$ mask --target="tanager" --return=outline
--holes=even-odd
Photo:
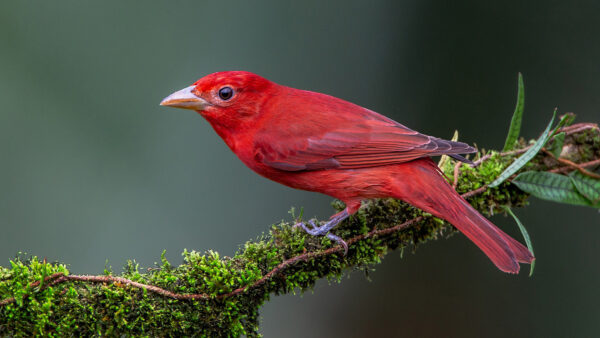
[[[347,247],[343,239],[330,232],[335,226],[358,210],[362,200],[391,197],[402,200],[452,224],[478,246],[501,271],[518,274],[520,263],[531,263],[535,258],[526,247],[505,233],[480,214],[451,187],[430,156],[446,155],[465,161],[461,154],[476,152],[474,148],[464,143],[445,140],[422,134],[373,111],[335,97],[315,92],[296,89],[277,84],[250,72],[238,71],[215,72],[202,78],[192,85],[174,93],[164,99],[160,105],[195,110],[209,122],[217,133],[244,164],[262,176],[293,188],[323,193],[343,201],[347,208],[333,216],[324,225],[318,226],[312,222],[298,224],[311,235],[327,236]]]

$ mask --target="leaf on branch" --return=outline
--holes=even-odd
[[[560,133],[556,134],[553,140],[552,146],[548,149],[556,158],[560,157],[564,143],[565,135],[564,131]]]
[[[579,193],[585,197],[590,201],[592,206],[600,207],[600,180],[595,179],[586,175],[585,175],[578,171],[573,171],[569,176],[572,182]]]
[[[444,167],[447,162],[449,161],[450,157],[447,155],[442,155],[438,163],[438,167],[442,169],[442,171]],[[458,130],[455,130],[453,135],[451,139],[451,141],[458,141],[459,133],[458,135]]]
[[[515,173],[519,170],[533,158],[546,143],[550,137],[550,130],[556,116],[556,108],[553,113],[553,116],[549,124],[540,137],[534,144],[531,148],[516,160],[505,170],[499,175],[497,179],[492,182],[488,187],[497,187],[509,177]]]
[[[590,206],[594,206],[589,200],[579,193],[572,181],[569,177],[563,175],[547,172],[526,171],[518,175],[512,182],[522,190],[538,198],[568,204]]]
[[[531,253],[533,255],[534,255],[534,251],[532,245],[530,237],[526,229],[522,223],[519,219],[513,212],[510,207],[506,206],[505,209],[513,218],[517,224],[526,243],[527,247]],[[530,266],[530,271],[529,276],[531,277],[533,273],[535,265],[536,260],[533,260]]]
[[[551,149],[549,150],[556,158],[560,157],[566,134],[565,132],[558,132],[561,128],[566,127],[571,125],[575,118],[575,115],[572,113],[567,113],[561,116],[560,115],[560,120],[549,136],[549,140],[552,139],[553,143]]]
[[[576,117],[575,114],[571,113],[566,113],[560,117],[560,121],[557,125],[552,134],[553,137],[561,128],[569,126],[573,123]]]
[[[520,134],[521,127],[524,108],[524,87],[523,78],[521,72],[518,75],[518,88],[517,101],[515,109],[511,120],[511,124],[509,130],[505,143],[503,151],[508,151],[513,149]]]

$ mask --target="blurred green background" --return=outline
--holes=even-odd
[[[3,266],[19,251],[68,263],[73,273],[100,273],[107,261],[117,270],[130,258],[150,267],[164,248],[171,262],[180,262],[183,248],[216,251],[231,256],[242,243],[266,230],[268,225],[288,218],[290,206],[303,206],[308,216],[326,217],[332,213],[329,197],[290,189],[260,177],[243,166],[201,117],[192,112],[158,107],[161,98],[207,74],[223,70],[248,70],[289,86],[328,93],[372,109],[424,133],[449,138],[459,128],[461,140],[487,148],[502,148],[516,96],[517,71],[523,72],[527,89],[523,135],[534,139],[544,128],[554,107],[579,114],[579,121],[600,121],[600,6],[598,2],[560,1],[388,1],[220,2],[186,1],[69,1],[5,1],[0,4],[0,261]],[[534,276],[501,274],[463,235],[433,242],[400,259],[400,252],[391,253],[366,280],[362,272],[350,272],[340,285],[318,284],[313,294],[274,297],[262,309],[262,331],[266,337],[398,336],[415,337],[589,337],[598,335],[600,312],[600,215],[593,209],[565,206],[532,199],[530,208],[516,211],[530,232],[538,261]],[[495,215],[493,222],[520,239],[511,219]]]

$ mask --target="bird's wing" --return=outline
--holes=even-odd
[[[316,122],[309,126],[298,128],[288,125],[286,128],[280,124],[276,130],[271,129],[266,132],[257,134],[255,138],[255,159],[270,167],[286,171],[294,171],[315,170],[336,168],[343,169],[352,169],[381,166],[401,163],[428,156],[461,154],[475,152],[474,148],[464,143],[444,140],[419,133],[377,114],[379,118],[336,121],[335,127],[321,127],[322,121]]]

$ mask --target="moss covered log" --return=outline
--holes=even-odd
[[[369,269],[392,250],[415,247],[427,241],[446,237],[456,231],[451,225],[397,200],[383,199],[367,201],[358,213],[335,229],[335,233],[345,239],[349,245],[348,255],[343,257],[343,249],[325,237],[312,237],[293,227],[295,215],[289,221],[270,226],[268,233],[247,243],[232,257],[221,256],[215,252],[183,251],[183,263],[174,266],[162,255],[156,266],[142,270],[135,261],[129,261],[118,275],[109,270],[100,276],[71,275],[66,265],[56,262],[46,262],[34,257],[17,257],[6,267],[0,267],[0,336],[27,336],[36,335],[73,336],[88,335],[217,336],[258,335],[259,308],[273,294],[295,293],[310,289],[321,278],[337,282],[347,268]],[[493,189],[486,187],[532,143],[520,139],[514,151],[503,153],[481,150],[474,159],[478,166],[459,165],[452,159],[443,159],[442,168],[448,178],[476,209],[487,215],[504,211],[506,207],[524,207],[529,196],[508,181]],[[560,156],[576,163],[594,163],[600,159],[600,133],[594,124],[578,124],[563,129],[566,135]],[[540,152],[523,170],[551,171],[565,173],[577,169],[555,159],[547,152]],[[340,210],[344,207],[340,201],[333,201],[334,208]],[[551,149],[554,141],[545,146]]]

